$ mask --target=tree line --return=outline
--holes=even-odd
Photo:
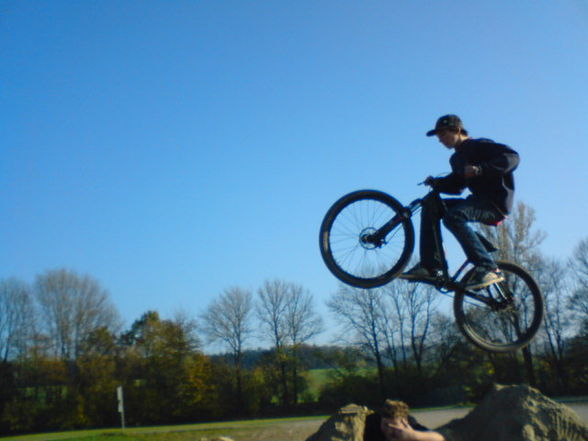
[[[546,318],[539,335],[530,346],[516,353],[497,355],[477,350],[463,339],[450,314],[439,307],[439,294],[425,286],[398,281],[377,289],[363,290],[340,285],[326,304],[336,323],[337,340],[333,346],[311,346],[312,339],[326,329],[310,292],[301,285],[281,280],[267,280],[254,293],[236,286],[223,291],[202,311],[193,316],[183,313],[165,319],[155,311],[147,311],[125,330],[107,292],[95,278],[65,269],[45,271],[31,285],[14,278],[0,280],[0,433],[5,434],[119,425],[115,388],[123,386],[127,425],[171,424],[234,418],[329,412],[350,402],[377,406],[384,397],[396,397],[415,405],[437,405],[477,400],[492,383],[529,383],[552,395],[588,393],[588,238],[579,243],[570,259],[562,261],[544,256],[539,248],[545,234],[534,229],[534,210],[520,202],[508,222],[499,228],[484,228],[484,233],[500,246],[498,258],[515,261],[527,267],[539,282],[546,299]],[[309,368],[328,367],[319,391],[311,390]],[[207,355],[203,349],[206,344],[216,344],[223,354]],[[251,351],[261,335],[268,348]]]
[[[323,329],[322,319],[315,311],[311,294],[300,285],[279,280],[266,281],[255,295],[240,288],[230,288],[221,293],[205,310],[193,318],[181,312],[165,320],[155,311],[147,311],[127,329],[122,329],[120,318],[107,293],[94,278],[64,268],[39,274],[32,286],[13,278],[0,281],[0,433],[13,433],[117,425],[118,417],[114,392],[122,385],[125,396],[126,417],[128,425],[142,425],[198,421],[285,411],[301,401],[305,367],[301,362],[302,347]],[[254,364],[244,365],[245,350],[257,334],[253,329],[263,332],[272,348],[261,351]],[[227,352],[225,356],[210,357],[203,352],[204,343],[220,343]]]

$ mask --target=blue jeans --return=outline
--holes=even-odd
[[[435,196],[428,197],[423,201],[421,219],[420,244],[421,264],[427,268],[434,269],[446,269],[443,253],[440,220],[443,219],[443,223],[454,235],[462,247],[469,261],[475,265],[490,270],[495,269],[497,265],[474,230],[469,226],[467,222],[478,222],[492,224],[503,219],[503,215],[488,201],[472,195],[464,199],[460,198],[441,199]]]

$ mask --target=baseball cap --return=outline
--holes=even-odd
[[[463,123],[460,118],[456,115],[452,114],[448,114],[440,117],[437,121],[434,129],[431,130],[426,133],[427,136],[432,136],[436,134],[438,130],[449,129],[460,129],[465,132]]]

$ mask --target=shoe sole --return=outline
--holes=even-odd
[[[403,275],[399,275],[398,278],[401,279],[409,281],[425,281],[434,280],[437,278],[434,276],[423,276]]]
[[[421,278],[421,277],[410,275],[406,275],[402,274],[398,276],[398,278],[408,280],[417,280]]]
[[[474,285],[466,285],[463,289],[470,290],[475,290],[483,288],[494,284],[499,283],[505,280],[504,276],[500,276],[495,279],[490,281],[484,282]]]

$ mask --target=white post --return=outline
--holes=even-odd
[[[124,433],[125,427],[124,404],[123,393],[123,391],[122,386],[118,386],[117,389],[118,406],[118,410],[121,415],[121,424],[122,430]]]

